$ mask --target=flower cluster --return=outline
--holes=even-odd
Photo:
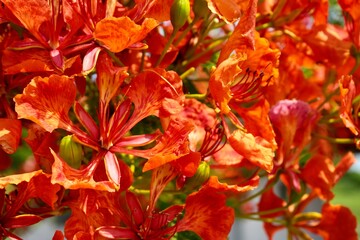
[[[271,240],[276,231],[286,228],[289,239],[310,239],[310,234],[316,234],[328,240],[344,239],[357,240],[355,217],[347,207],[329,203],[334,196],[332,189],[355,161],[352,151],[360,146],[359,100],[360,86],[360,2],[353,0],[340,0],[334,6],[325,0],[302,1],[204,0],[0,0],[0,171],[0,238],[20,239],[16,230],[39,222],[46,218],[70,213],[63,232],[54,229],[53,239],[199,239],[226,239],[236,218],[249,218],[263,221],[266,233]],[[317,198],[324,202],[321,212],[308,211],[306,207]],[[331,20],[329,13],[342,9],[343,19]],[[285,188],[284,194],[276,194],[275,187]],[[251,200],[259,196],[257,204]]]

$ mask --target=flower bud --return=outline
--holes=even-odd
[[[196,189],[203,185],[203,184],[207,182],[210,176],[210,167],[207,162],[203,161],[202,161],[199,166],[194,176],[186,180],[186,188],[189,189]]]
[[[209,13],[208,5],[206,1],[207,0],[194,0],[193,11],[195,15],[195,16],[206,19]]]
[[[188,18],[190,13],[190,4],[189,0],[174,0],[170,10],[170,19],[172,24],[174,28],[174,30],[178,30],[179,29],[184,25]]]
[[[83,157],[83,153],[81,145],[73,141],[72,136],[73,138],[72,134],[67,136],[63,137],[60,142],[60,146],[59,153],[60,157],[70,166],[76,169],[80,169],[81,163]]]

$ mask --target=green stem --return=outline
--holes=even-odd
[[[329,142],[339,144],[353,144],[355,143],[355,139],[353,138],[333,138],[326,136],[325,136],[318,134],[314,134],[315,137],[317,137],[328,140]]]
[[[327,123],[332,124],[334,124],[342,122],[343,121],[339,118],[336,119],[332,118],[328,120]]]
[[[228,39],[231,34],[227,34],[227,35],[217,38],[213,38],[205,40],[202,42],[204,45],[213,43],[219,41],[223,41],[227,39]]]
[[[285,221],[280,219],[270,218],[260,218],[248,216],[242,215],[238,216],[241,218],[252,220],[265,222],[272,223],[280,223],[278,224],[284,225],[285,223]]]
[[[184,192],[180,190],[165,190],[161,193],[168,194],[184,194]]]
[[[212,51],[219,46],[220,43],[219,41],[219,44],[215,44],[212,46],[208,48],[204,51],[198,54],[194,55],[195,56],[191,58],[182,62],[182,66],[185,67],[191,63],[192,62],[202,57],[208,53]]]
[[[276,6],[275,10],[274,10],[272,15],[271,18],[273,20],[277,18],[277,17],[281,12],[287,1],[285,0],[280,0]]]
[[[285,207],[276,208],[264,211],[256,212],[249,213],[243,214],[241,215],[244,216],[259,215],[259,216],[264,215],[266,215],[278,212],[283,210],[287,210],[288,208],[287,206],[283,206]]]
[[[194,98],[192,99],[202,100],[206,99],[207,94],[185,94],[185,96],[187,99]]]
[[[256,30],[259,31],[265,29],[267,29],[273,26],[273,23],[271,22],[267,22],[269,23],[265,23],[256,27]]]
[[[138,194],[142,194],[145,195],[150,194],[150,190],[148,189],[136,189],[135,187],[131,186],[130,185],[130,189],[129,187],[130,191],[131,191]]]
[[[195,71],[195,69],[196,68],[192,67],[190,68],[180,75],[180,78],[183,80],[184,79],[189,75]]]
[[[116,64],[122,67],[126,66],[121,62],[121,60],[115,55],[116,54],[108,50],[106,50],[109,56],[113,59]]]
[[[318,111],[322,108],[324,104],[325,104],[334,96],[339,94],[340,92],[339,93],[339,88],[335,89],[335,91],[328,95],[326,97],[324,100],[317,108]]]
[[[251,196],[243,200],[238,203],[239,205],[246,204],[244,203],[248,202],[261,195],[265,192],[267,191],[274,186],[277,181],[273,180],[275,181],[269,182],[271,183],[264,188],[258,192]]]
[[[197,22],[199,19],[199,17],[195,17],[191,23],[189,24],[188,25],[186,29],[182,32],[178,38],[174,43],[174,44],[172,45],[177,46],[180,42],[187,34],[192,28],[194,26],[195,22]]]
[[[163,50],[160,56],[155,65],[155,67],[158,67],[171,45],[174,40],[177,33],[179,29],[177,28],[178,29],[174,29],[168,41],[163,49]]]
[[[352,70],[351,70],[349,74],[351,75],[354,74],[360,65],[360,55],[356,55],[355,60],[355,65]]]
[[[128,189],[130,189],[130,191],[134,192],[134,193],[146,195],[150,194],[150,190],[148,189],[138,189],[132,186]],[[163,190],[162,193],[167,194],[183,194],[184,192],[180,190]]]
[[[186,60],[189,56],[193,56],[200,43],[203,43],[204,38],[208,35],[208,33],[212,28],[215,23],[214,22],[215,17],[213,16],[214,17],[210,18],[205,22],[204,21],[205,26],[206,24],[208,25],[204,28],[202,28],[202,32],[201,30],[199,38],[197,42],[190,50],[186,52],[185,57]]]

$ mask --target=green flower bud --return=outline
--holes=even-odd
[[[207,0],[194,0],[193,11],[195,15],[195,16],[206,19],[209,13],[208,5],[206,1]]]
[[[70,166],[76,169],[80,169],[82,158],[83,160],[83,155],[82,146],[74,141],[73,140],[73,135],[69,135],[62,138],[60,144],[59,154],[62,159]]]
[[[185,187],[188,189],[196,189],[200,187],[205,183],[207,182],[210,176],[210,167],[208,163],[204,161],[202,161],[199,166],[194,176],[186,180]]]
[[[177,30],[181,28],[184,25],[188,18],[190,13],[190,4],[189,0],[174,0],[170,10],[170,19],[173,26],[175,30]]]

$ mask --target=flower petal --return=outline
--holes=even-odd
[[[107,239],[131,239],[136,240],[140,239],[135,232],[131,229],[122,227],[112,226],[103,226],[98,228],[97,227],[96,231],[99,235],[106,238]]]
[[[7,74],[16,74],[20,72],[54,72],[55,68],[52,61],[49,56],[49,52],[44,49],[35,48],[31,49],[26,49],[19,51],[8,49],[3,51],[2,61],[4,72]]]
[[[358,135],[360,131],[358,127],[358,126],[355,125],[354,119],[352,116],[352,102],[356,95],[356,90],[354,81],[352,75],[348,75],[346,76],[342,76],[339,80],[340,93],[341,97],[341,102],[340,117],[342,120],[345,126],[350,129],[353,133],[353,134]]]
[[[218,15],[220,18],[229,23],[231,23],[239,19],[241,16],[244,10],[245,6],[242,5],[247,4],[247,1],[240,1],[228,0],[224,1],[216,0],[207,0],[209,9],[214,13]]]
[[[202,239],[207,240],[217,239],[219,240],[226,239],[229,233],[234,220],[234,210],[231,208],[226,206],[226,199],[225,195],[216,192],[210,188],[206,188],[192,194],[187,197],[184,210],[185,210],[185,215],[178,223],[177,231],[192,231],[198,234]]]
[[[6,5],[17,18],[24,26],[28,30],[40,41],[44,42],[43,38],[39,30],[42,24],[51,19],[50,5],[49,5],[48,1],[44,0],[30,0],[26,1],[8,0],[1,1]]]
[[[20,141],[21,133],[21,121],[16,119],[0,119],[0,145],[1,147],[6,153],[11,154],[15,152],[17,148]]]
[[[21,214],[23,215],[18,215],[7,219],[5,223],[4,223],[1,225],[5,228],[23,228],[37,223],[43,219],[42,217],[32,214]]]
[[[242,108],[237,104],[231,104],[232,109],[236,111],[241,117],[244,121],[245,128],[254,135],[262,137],[270,143],[271,143],[273,150],[276,150],[277,146],[275,139],[275,134],[268,115],[270,108],[268,102],[263,98],[256,103],[252,106],[248,108]]]
[[[110,51],[115,52],[119,52],[132,45],[133,44],[138,42],[145,38],[148,33],[159,24],[154,19],[148,18],[143,21],[142,25],[138,25],[129,18],[127,17],[121,17],[117,18],[113,17],[108,17],[98,22],[95,28],[93,35],[95,39],[99,41],[107,47]]]
[[[230,108],[228,104],[231,98],[232,98],[230,88],[232,83],[237,75],[243,71],[239,67],[240,63],[246,60],[247,56],[243,54],[236,54],[231,56],[219,64],[215,71],[211,75],[209,82],[209,90],[215,102],[217,107],[221,110],[222,113],[226,114],[230,112]]]
[[[35,77],[24,90],[22,94],[18,94],[14,99],[16,104],[15,109],[18,114],[19,118],[24,118],[32,121],[38,124],[50,133],[55,129],[60,128],[67,129],[70,121],[68,117],[68,112],[74,102],[76,94],[76,87],[73,79],[66,76],[51,75],[50,77]]]
[[[314,232],[316,232],[327,240],[347,239],[348,240],[357,240],[358,238],[357,231],[356,233],[357,222],[355,217],[348,208],[343,206],[337,205],[332,205],[326,202],[322,209],[322,216],[320,224],[313,228]]]
[[[0,189],[5,188],[7,185],[12,184],[16,185],[23,181],[28,182],[34,177],[39,175],[42,174],[42,170],[37,170],[39,171],[29,172],[31,173],[16,174],[3,177],[0,178]]]
[[[258,176],[242,185],[229,185],[226,183],[220,183],[217,176],[211,176],[208,181],[203,187],[210,188],[219,192],[231,192],[236,194],[245,192],[253,190],[258,187],[259,182],[259,178]]]
[[[106,173],[108,177],[111,181],[117,185],[120,185],[121,177],[120,164],[119,166],[118,160],[115,154],[110,152],[107,152],[104,158]]]
[[[29,199],[34,198],[39,198],[45,203],[55,209],[54,203],[58,200],[57,192],[61,189],[59,185],[55,185],[50,182],[51,175],[43,173],[41,169],[33,172],[13,175],[5,176],[7,177],[0,178],[0,188],[4,188],[10,184],[17,185],[18,191],[22,196],[17,198],[13,203],[11,208],[14,213]],[[11,216],[10,210],[7,214]],[[46,194],[43,193],[46,192]]]
[[[100,54],[98,62],[96,66],[97,74],[97,80],[96,80],[99,91],[99,100],[105,103],[105,107],[115,95],[117,93],[118,89],[128,75],[126,67],[118,67],[114,66],[110,58],[107,54]]]
[[[53,184],[57,183],[62,186],[66,189],[94,189],[104,191],[114,192],[116,188],[113,182],[107,181],[103,181],[97,182],[93,179],[93,175],[98,163],[102,159],[93,159],[91,163],[85,168],[81,170],[74,169],[69,166],[52,150],[51,151],[55,161],[52,167],[52,172],[51,181]]]
[[[254,35],[256,19],[257,7],[257,0],[250,0],[245,14],[241,18],[234,31],[223,48],[218,59],[218,63],[220,63],[226,59],[230,56],[231,52],[239,48],[243,48],[254,49],[255,47]],[[221,2],[219,5],[226,5]],[[234,11],[233,7],[231,10]]]
[[[275,194],[272,188],[271,189],[263,193],[261,196],[260,203],[259,201],[258,207],[260,212],[266,211],[274,209],[283,209],[283,208],[286,204],[287,203]],[[272,239],[275,232],[279,231],[280,229],[285,228],[281,225],[274,225],[276,224],[264,222],[264,226],[266,233],[270,240],[271,239]],[[280,210],[278,211],[273,213],[261,215],[264,217],[274,218],[278,216],[283,216],[287,213],[286,212],[285,210]]]
[[[188,134],[192,131],[193,127],[192,123],[188,122],[183,119],[173,119],[170,123],[167,129],[164,134],[159,140],[155,147],[148,150],[143,151],[143,156],[148,155],[148,160],[144,166],[143,171],[147,171],[156,168],[181,157],[189,153],[188,142],[187,138]]]
[[[271,144],[264,139],[258,136],[253,136],[252,134],[243,132],[243,131],[238,129],[233,132],[229,138],[229,144],[233,147],[235,151],[242,155],[247,159],[253,164],[262,168],[268,172],[271,172],[273,165],[273,161],[274,153]]]
[[[152,212],[153,209],[154,211],[155,205],[160,195],[169,182],[173,179],[174,179],[177,173],[173,167],[169,164],[166,164],[162,166],[157,168],[153,171],[152,176],[150,190],[150,196],[148,212]]]
[[[295,156],[300,154],[304,147],[309,141],[311,137],[311,132],[317,118],[316,111],[312,109],[308,103],[294,99],[292,100],[282,100],[272,107],[269,113],[269,116],[275,132],[277,143],[279,147],[278,151],[279,153],[279,164],[290,159],[296,158]],[[295,164],[296,163],[288,162],[287,165]]]
[[[132,119],[133,118],[145,117],[150,115],[154,115],[162,117],[167,117],[175,112],[167,112],[168,103],[168,99],[172,99],[177,100],[179,105],[184,96],[182,89],[182,81],[176,72],[170,71],[167,72],[161,69],[154,69],[152,70],[148,70],[140,74],[133,78],[129,88],[123,90],[135,105],[135,107]],[[182,109],[177,105],[178,111]],[[172,106],[174,106],[175,102],[171,102]],[[139,92],[143,93],[140,96]]]
[[[332,162],[329,158],[320,155],[316,155],[309,160],[306,164],[304,168],[301,173],[301,177],[307,182],[321,198],[327,200],[331,200],[334,196],[331,190],[334,185],[334,176],[335,168]]]

